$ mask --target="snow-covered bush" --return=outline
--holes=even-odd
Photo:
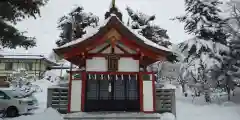
[[[26,96],[30,96],[34,93],[40,91],[41,91],[41,89],[38,85],[34,85],[31,83],[35,81],[35,77],[33,76],[29,76],[26,71],[25,69],[21,68],[17,70],[12,73],[9,78],[10,85],[13,89],[14,90],[21,92],[22,95]]]

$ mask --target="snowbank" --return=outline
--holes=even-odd
[[[240,108],[239,104],[231,102],[222,102],[226,100],[227,100],[227,96],[218,98],[222,104],[215,104],[219,102],[217,101],[211,101],[214,102],[210,104],[205,102],[204,100],[204,96],[194,98],[194,102],[192,96],[186,97],[185,98],[182,94],[180,89],[177,89],[176,92],[176,106],[177,120],[229,120],[227,119],[234,120],[239,120],[240,117],[239,110],[240,112]],[[240,91],[238,91],[235,96],[232,97],[232,100],[236,99],[236,101],[238,100],[239,102],[240,95]]]
[[[165,113],[161,114],[161,120],[176,120],[175,116],[171,113]]]
[[[163,87],[163,89],[176,89],[176,86],[175,86],[171,84],[167,84],[165,83]]]
[[[43,113],[36,114],[34,115],[22,116],[15,118],[10,119],[12,120],[64,120],[62,116],[63,115],[60,115],[57,111],[52,108],[50,108],[46,109]]]
[[[38,80],[31,84],[35,84],[39,86],[40,86],[40,87],[42,91],[40,92],[35,93],[34,96],[38,101],[39,107],[39,109],[34,112],[36,113],[40,113],[46,109],[47,105],[47,93],[48,87],[49,87],[56,84],[57,83],[53,83],[45,79],[40,79],[42,80]]]

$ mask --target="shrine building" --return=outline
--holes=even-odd
[[[153,72],[147,72],[146,67],[151,64],[158,61],[165,61],[167,55],[172,52],[170,50],[155,43],[138,34],[122,22],[122,15],[115,6],[114,1],[111,8],[105,15],[105,23],[95,33],[73,41],[58,48],[54,49],[55,53],[80,68],[85,68],[81,71],[70,70],[69,87],[69,93],[68,112],[78,112],[80,111],[85,112],[108,111],[147,112],[155,112],[155,77]],[[80,74],[80,78],[73,78],[75,74]]]

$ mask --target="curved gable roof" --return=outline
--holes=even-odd
[[[154,52],[159,54],[170,53],[171,51],[170,49],[166,48],[155,43],[151,41],[140,35],[131,29],[126,26],[118,19],[116,15],[112,14],[111,15],[99,29],[100,30],[96,30],[91,34],[89,34],[85,35],[85,37],[77,39],[77,40],[67,43],[64,45],[60,47],[54,49],[54,51],[58,54],[63,54],[71,49],[79,46],[79,45],[83,46],[82,45],[86,46],[91,44],[94,40],[104,36],[111,28],[115,28],[122,36],[125,36],[130,40],[141,46]]]

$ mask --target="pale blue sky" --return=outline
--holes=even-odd
[[[27,52],[29,53],[40,54],[48,55],[52,49],[56,47],[55,42],[58,38],[59,32],[56,27],[57,25],[57,21],[62,15],[66,14],[71,11],[74,5],[82,5],[85,9],[86,12],[91,12],[100,17],[103,21],[105,12],[108,10],[111,0],[51,0],[46,6],[41,9],[41,16],[43,17],[36,19],[38,20],[30,19],[26,20],[22,22],[17,25],[19,29],[23,30],[28,31],[28,35],[35,36],[37,39],[37,47],[29,49]],[[190,37],[186,34],[185,35],[183,28],[183,24],[176,21],[172,21],[169,19],[184,13],[184,0],[115,0],[118,7],[123,13],[123,17],[126,22],[128,17],[125,10],[126,6],[129,6],[135,10],[141,11],[147,14],[155,14],[156,18],[155,23],[168,30],[168,33],[173,43],[178,43],[185,40]],[[22,49],[18,49],[13,52],[26,52]]]

